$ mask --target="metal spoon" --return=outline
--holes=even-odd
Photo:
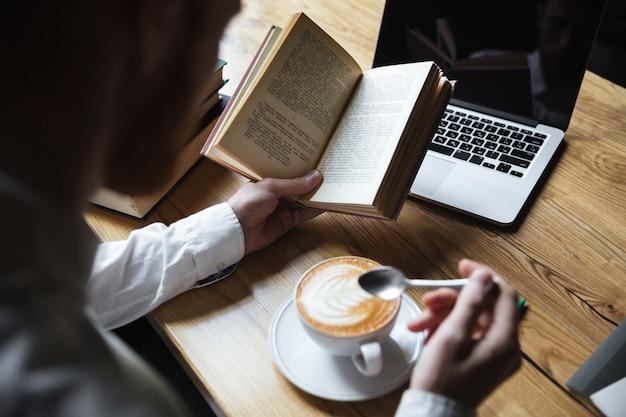
[[[360,286],[366,291],[373,295],[383,299],[390,300],[397,298],[401,295],[406,288],[443,287],[459,289],[467,284],[468,279],[454,279],[448,280],[444,279],[440,280],[422,279],[408,279],[402,272],[395,268],[387,266],[373,269],[366,272],[361,275],[358,280]]]

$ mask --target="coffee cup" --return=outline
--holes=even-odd
[[[298,316],[308,336],[319,346],[332,354],[351,357],[354,365],[363,375],[372,376],[379,374],[383,366],[381,343],[389,336],[394,326],[400,306],[400,299],[388,301],[377,298],[364,291],[358,284],[358,278],[364,271],[381,266],[370,259],[353,256],[343,256],[325,260],[308,269],[300,278],[295,290],[295,300]]]

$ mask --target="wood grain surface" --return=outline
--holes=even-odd
[[[566,138],[567,146],[520,227],[514,230],[503,230],[424,203],[409,200],[395,223],[327,213],[299,228],[268,249],[244,258],[234,276],[213,286],[191,291],[163,305],[152,316],[152,321],[199,386],[230,416],[392,416],[402,390],[376,400],[353,403],[327,402],[304,393],[286,381],[272,363],[267,342],[269,323],[281,303],[290,295],[300,274],[313,264],[329,257],[350,254],[368,257],[404,270],[409,275],[437,278],[455,277],[457,261],[466,256],[492,265],[527,298],[531,307],[521,327],[521,341],[524,358],[522,369],[491,396],[479,409],[482,416],[572,416],[597,415],[597,411],[568,391],[564,383],[626,315],[626,90],[587,72]],[[221,45],[221,57],[229,62],[225,72],[233,88],[270,24],[283,25],[292,12],[304,11],[350,52],[364,69],[370,67],[384,3],[379,0],[322,1],[290,0],[281,2],[249,0],[228,28]],[[127,238],[129,231],[155,221],[169,223],[228,198],[244,180],[205,159],[195,166],[148,218],[140,221],[94,207],[85,214],[89,224],[104,241]]]

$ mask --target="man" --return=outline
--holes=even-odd
[[[239,7],[235,1],[179,0],[72,0],[57,2],[8,0],[3,6],[1,36],[3,98],[0,112],[3,147],[0,157],[0,211],[2,250],[0,254],[0,416],[185,416],[185,409],[166,384],[107,329],[132,321],[171,297],[222,274],[245,254],[265,247],[294,226],[318,214],[317,210],[294,209],[285,200],[308,192],[323,180],[317,171],[293,180],[269,179],[242,187],[227,203],[214,206],[168,227],[158,224],[134,232],[127,241],[97,245],[80,218],[91,194],[101,183],[122,192],[147,191],[161,180],[141,174],[161,170],[164,177],[180,144],[172,138],[185,138],[199,85],[212,68],[221,31]],[[430,338],[398,410],[398,416],[451,416],[472,414],[475,406],[520,365],[514,291],[501,279],[494,285],[495,273],[471,261],[462,261],[460,271],[472,281],[461,293],[438,290],[423,299],[430,311],[410,326],[415,331],[428,330]]]

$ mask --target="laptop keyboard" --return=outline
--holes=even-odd
[[[536,155],[540,150],[548,136],[527,127],[519,126],[482,116],[447,108],[440,122],[435,135],[429,146],[429,150],[436,152],[492,170],[516,177],[523,177]]]

